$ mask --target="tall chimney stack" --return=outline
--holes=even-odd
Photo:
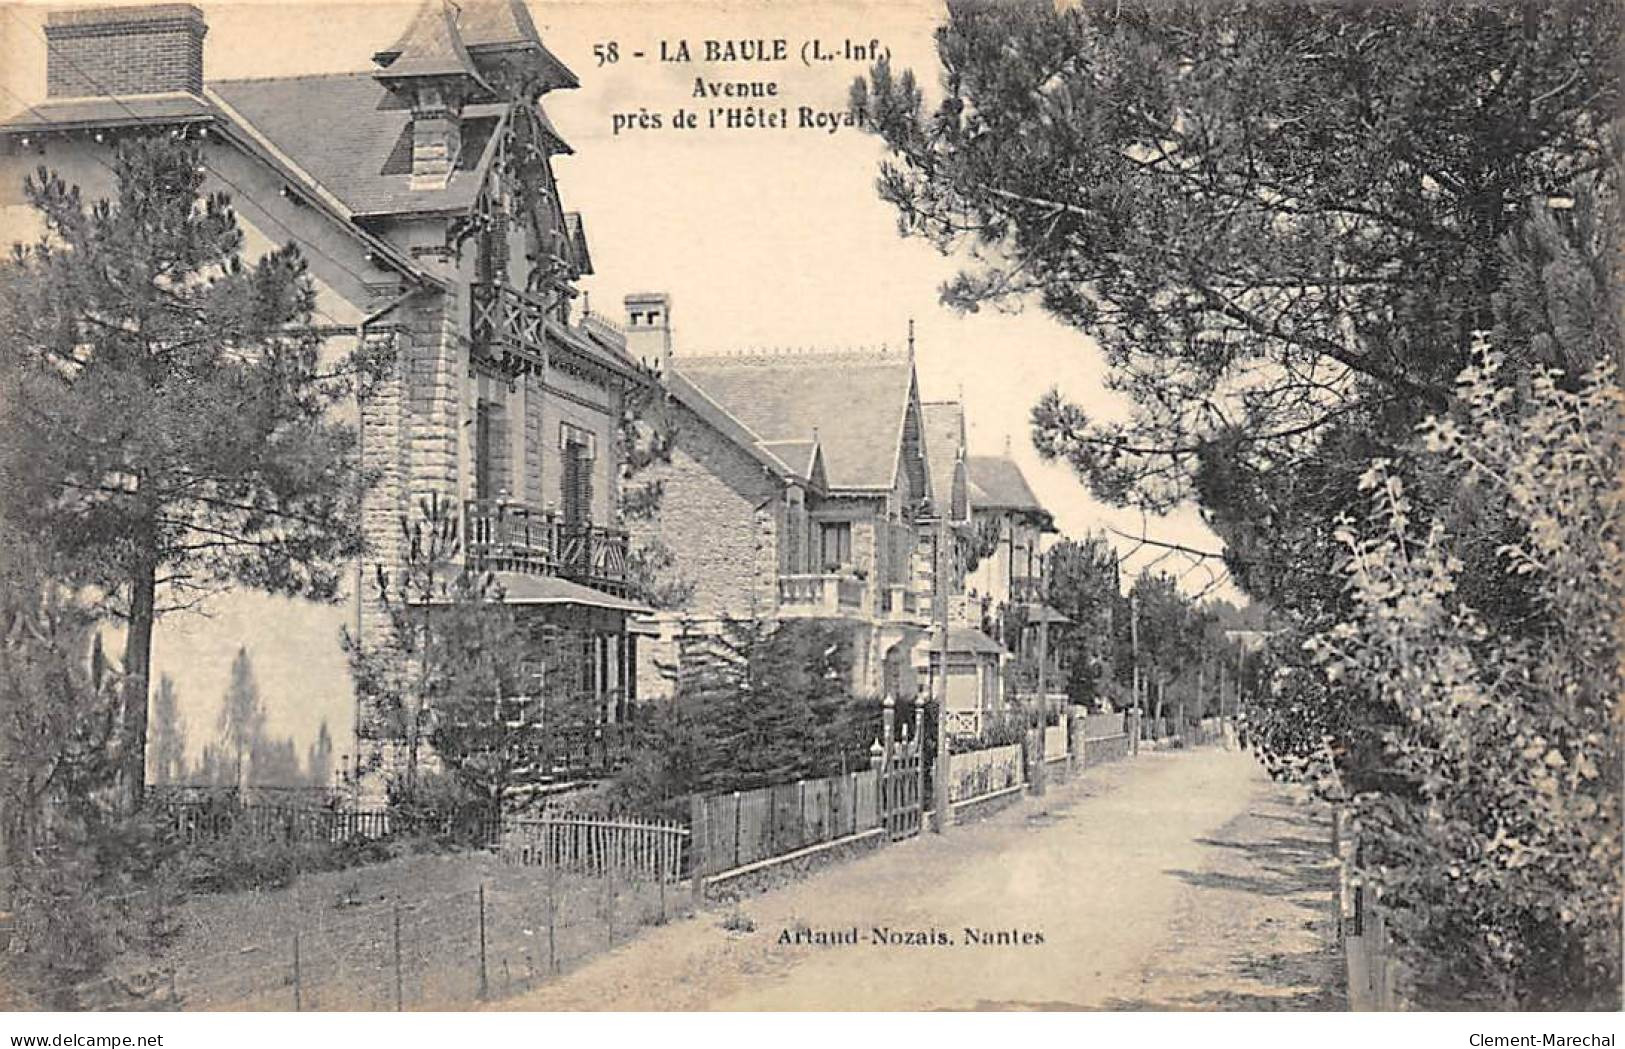
[[[189,4],[163,4],[147,6],[67,10],[48,13],[45,32],[49,45],[47,56],[47,93],[51,98],[107,95],[137,95],[176,92],[202,93],[203,81],[203,38],[207,30],[202,11]]]
[[[645,366],[659,369],[662,374],[667,373],[672,350],[672,332],[670,320],[671,304],[667,293],[631,293],[623,299],[627,313],[626,334],[626,351]]]

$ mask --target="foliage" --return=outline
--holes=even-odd
[[[658,540],[647,540],[630,550],[626,559],[625,570],[629,596],[646,603],[655,610],[673,610],[687,606],[695,591],[696,584],[680,575],[677,569],[677,560],[670,547]]]
[[[11,336],[0,363],[8,396],[0,407],[0,486],[7,494],[3,509],[17,531],[53,544],[63,569],[107,597],[106,611],[127,619],[124,708],[119,746],[126,807],[138,802],[144,778],[151,639],[154,617],[232,585],[323,600],[336,598],[342,578],[336,564],[360,549],[354,427],[337,421],[329,410],[349,394],[355,360],[321,362],[321,338],[309,325],[316,297],[303,258],[291,244],[245,262],[245,240],[227,196],[204,192],[203,160],[196,144],[167,136],[124,140],[112,154],[115,196],[92,204],[58,175],[42,168],[23,185],[27,201],[43,218],[46,234],[34,245],[18,245],[0,265],[0,328]]]
[[[0,820],[0,845],[4,850],[0,908],[13,912],[15,925],[10,951],[0,961],[0,985],[29,1005],[60,1009],[82,1007],[78,986],[101,975],[114,956],[151,954],[173,935],[174,886],[166,876],[167,843],[150,822],[113,806],[118,770],[114,748],[120,704],[120,680],[101,656],[92,613],[51,577],[49,562],[18,537],[7,533],[0,591]]]
[[[1104,535],[1091,533],[1077,540],[1068,539],[1054,545],[1046,555],[1046,598],[1049,605],[1067,617],[1069,623],[1053,628],[1050,643],[1063,669],[1066,690],[1073,703],[1089,704],[1102,694],[1105,681],[1111,677],[1119,654],[1114,643],[1112,627],[1118,612],[1120,586],[1117,555]]]
[[[1333,430],[1351,420],[1379,446],[1450,397],[1450,384],[1506,275],[1499,239],[1523,224],[1530,205],[1605,167],[1620,99],[1616,66],[1622,20],[1615,0],[1580,0],[1544,7],[1465,4],[1280,7],[1235,1],[1056,6],[1046,3],[954,2],[937,38],[944,98],[928,113],[917,78],[879,63],[852,98],[891,150],[878,189],[897,208],[900,228],[949,252],[965,246],[973,263],[942,290],[945,301],[965,310],[1037,297],[1051,314],[1097,339],[1112,366],[1109,384],[1135,402],[1129,423],[1099,422],[1057,395],[1046,399],[1033,416],[1040,450],[1072,461],[1104,498],[1162,509],[1202,489],[1211,511],[1247,525],[1199,476],[1212,465],[1225,470],[1238,502],[1265,501],[1276,517],[1312,519],[1286,499],[1309,456],[1369,458],[1361,443],[1342,449]],[[1267,532],[1245,554],[1276,566]]]
[[[334,760],[334,746],[327,723],[324,719],[320,726],[317,738],[308,749],[306,768],[309,782],[313,787],[326,789],[333,786]]]
[[[404,556],[394,573],[379,565],[374,582],[388,621],[381,643],[364,649],[346,638],[358,691],[369,696],[388,722],[383,731],[407,743],[407,767],[388,788],[396,807],[426,809],[429,784],[420,782],[422,751],[427,744],[460,790],[435,792],[458,810],[472,797],[489,814],[499,814],[512,790],[551,772],[542,762],[558,740],[596,722],[598,712],[582,686],[584,662],[576,634],[547,629],[540,620],[521,621],[493,575],[462,565],[458,516],[448,501],[435,496],[420,503],[418,520],[401,520]]]
[[[158,784],[178,782],[186,778],[186,737],[184,717],[180,714],[173,680],[167,673],[161,677],[152,699],[149,763],[151,782]]]
[[[245,765],[250,764],[255,748],[262,748],[266,717],[246,647],[241,645],[232,663],[230,681],[223,699],[218,721],[219,743],[229,765],[232,785],[244,785]]]
[[[400,789],[409,794],[415,786],[421,749],[429,727],[427,701],[433,677],[434,618],[446,601],[454,580],[462,570],[458,565],[461,551],[458,516],[450,502],[436,494],[420,503],[417,519],[400,518],[402,561],[393,572],[378,564],[372,585],[384,608],[387,623],[380,643],[364,647],[345,629],[344,641],[358,695],[366,697],[385,723],[373,730],[406,743],[407,759]]]
[[[1313,639],[1312,650],[1330,679],[1386,708],[1391,716],[1383,740],[1387,760],[1405,788],[1356,795],[1360,876],[1379,891],[1418,986],[1430,1002],[1503,1004],[1524,1008],[1620,1007],[1621,771],[1625,764],[1618,704],[1625,693],[1625,556],[1621,531],[1624,399],[1609,366],[1597,367],[1574,393],[1555,371],[1536,370],[1526,388],[1507,382],[1504,359],[1491,353],[1460,377],[1460,417],[1435,417],[1422,427],[1427,480],[1434,489],[1457,489],[1486,519],[1512,522],[1514,537],[1496,550],[1499,572],[1523,580],[1533,597],[1533,621],[1520,636],[1490,629],[1461,586],[1472,532],[1442,513],[1422,514],[1389,463],[1375,462],[1362,481],[1371,503],[1359,530],[1344,530],[1353,615]]]
[[[1027,711],[1008,711],[984,715],[980,732],[975,735],[950,735],[949,748],[951,754],[966,753],[989,748],[1025,743],[1031,722],[1036,720],[1034,713]],[[930,704],[926,716],[926,749],[928,765],[935,754],[934,737],[934,704]]]
[[[623,797],[644,807],[677,801],[691,794],[743,790],[805,778],[814,778],[867,767],[868,747],[879,734],[880,702],[850,695],[853,638],[849,629],[815,621],[770,622],[725,620],[720,631],[686,651],[675,698],[667,705],[650,711],[640,724],[634,758],[618,782]]]
[[[546,723],[545,701],[535,702],[536,689],[523,658],[529,641],[492,577],[464,570],[452,579],[426,642],[425,659],[429,672],[426,702],[430,720],[428,743],[453,779],[485,813],[500,817],[509,791],[535,770],[531,749]]]
[[[270,891],[291,885],[300,874],[343,869],[392,859],[403,843],[397,840],[359,837],[337,842],[309,838],[293,840],[255,828],[249,820],[235,818],[242,813],[236,796],[220,795],[211,797],[197,816],[202,825],[218,820],[228,828],[224,833],[190,842],[175,864],[175,876],[190,890],[200,892]]]

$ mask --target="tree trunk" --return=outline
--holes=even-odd
[[[126,811],[134,811],[143,801],[145,781],[151,648],[155,611],[156,567],[143,560],[132,572],[130,579],[131,596],[124,659],[123,706],[121,722],[120,797]]]

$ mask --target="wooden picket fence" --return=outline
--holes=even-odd
[[[892,749],[890,760],[879,769],[881,817],[892,840],[897,840],[919,834],[923,825],[924,806],[922,764],[923,758],[918,741],[901,743]]]
[[[270,803],[234,805],[203,801],[167,801],[150,808],[188,844],[197,844],[241,832],[260,839],[288,842],[325,842],[333,845],[347,840],[379,838],[409,830],[448,833],[454,828],[450,820],[426,821],[405,821],[400,815],[382,811],[343,810]],[[494,838],[497,826],[493,821],[488,828],[472,828],[476,837]]]
[[[654,881],[676,882],[683,876],[688,859],[689,829],[674,821],[609,819],[569,814],[507,819],[503,825],[500,853],[505,862],[526,866],[542,866],[591,875],[611,874]]]
[[[780,784],[753,790],[695,798],[692,824],[695,851],[702,859],[704,874],[715,874],[874,829],[882,825],[879,772],[870,770],[838,776]]]
[[[417,817],[381,810],[342,810],[271,804],[224,805],[218,802],[169,801],[152,807],[188,844],[199,844],[239,833],[270,841],[338,843],[383,838],[395,834],[431,834],[456,838],[473,846],[497,849],[504,861],[525,866],[551,866],[588,875],[609,874],[651,880],[677,881],[688,865],[688,829],[673,821],[546,813],[538,817]]]

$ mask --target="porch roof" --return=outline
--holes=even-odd
[[[504,593],[504,603],[512,605],[576,605],[626,613],[632,615],[647,615],[654,611],[648,606],[558,577],[505,572],[499,572],[494,574]]]
[[[1004,655],[1005,651],[1003,646],[979,630],[966,627],[950,627],[948,633],[948,650],[950,654]],[[926,649],[928,655],[938,653],[940,644],[937,631],[933,629],[928,637],[922,638],[919,644]]]

